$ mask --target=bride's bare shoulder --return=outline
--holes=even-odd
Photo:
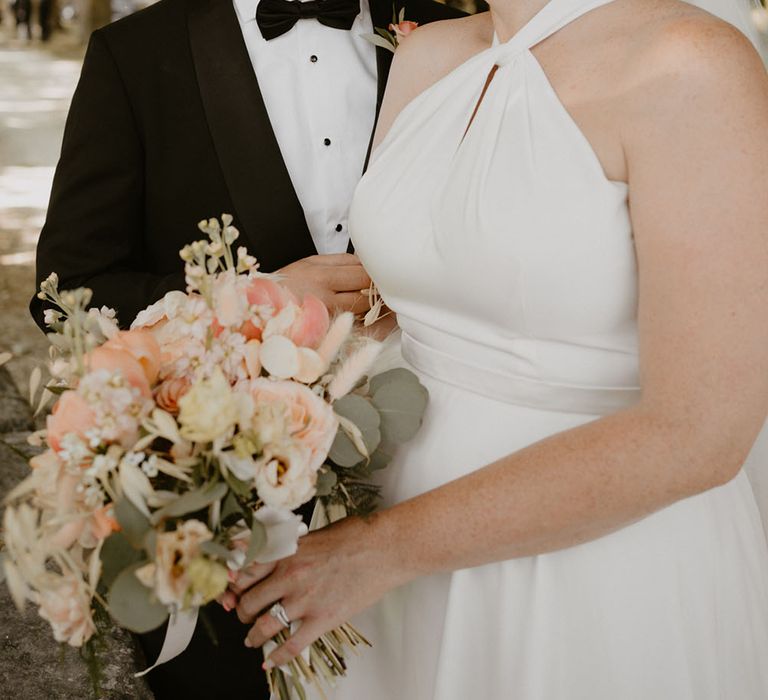
[[[489,12],[459,19],[440,21],[421,26],[403,39],[395,54],[387,85],[384,101],[378,123],[376,143],[382,139],[399,113],[413,99],[474,55],[489,47],[493,36],[493,27]]]
[[[725,79],[732,85],[734,81],[760,79],[766,71],[757,52],[744,34],[731,24],[701,9],[681,0],[620,0],[616,9],[624,12],[629,22],[625,26],[632,28],[627,33],[625,66],[628,78],[643,82],[657,79],[664,75],[672,75],[681,80],[700,77],[712,82]],[[735,20],[738,14],[734,7]]]

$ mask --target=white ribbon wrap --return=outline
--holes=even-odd
[[[158,658],[153,665],[143,671],[136,673],[135,677],[142,677],[158,666],[176,657],[186,649],[194,633],[198,617],[198,607],[187,610],[173,611],[170,616],[165,638]]]

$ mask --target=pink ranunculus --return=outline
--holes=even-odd
[[[398,23],[389,25],[389,30],[395,33],[398,41],[401,41],[415,30],[418,26],[418,22],[408,21],[402,21]]]
[[[289,333],[289,337],[297,346],[304,347],[317,348],[327,333],[330,325],[330,317],[326,306],[315,296],[307,294],[304,298],[297,320],[293,324]]]
[[[186,376],[171,377],[163,381],[155,391],[155,400],[158,406],[164,410],[175,415],[179,412],[178,402],[187,392],[191,385],[190,379]]]
[[[321,467],[326,458],[338,428],[338,420],[331,406],[307,387],[297,382],[260,378],[251,381],[250,387],[258,415],[260,406],[277,406],[283,410],[286,421],[286,429],[292,440],[303,448],[308,448],[311,454],[310,467],[315,472]]]
[[[139,390],[143,396],[147,398],[151,396],[150,384],[143,366],[131,353],[126,350],[110,347],[106,344],[93,350],[86,358],[87,366],[89,371],[104,370],[120,373],[127,383]]]
[[[257,277],[250,281],[246,291],[247,300],[250,305],[265,306],[269,306],[273,308],[275,314],[282,310],[291,301],[296,302],[294,295],[285,287],[279,284],[275,280],[265,277]]]
[[[160,368],[161,349],[159,344],[152,333],[147,330],[138,329],[129,331],[120,331],[111,339],[105,343],[102,347],[126,351],[137,360],[144,370],[148,382],[152,386],[157,379]]]
[[[96,424],[96,417],[94,412],[83,398],[74,391],[70,390],[63,393],[54,406],[51,414],[47,418],[47,443],[57,453],[61,448],[61,441],[64,436],[71,433],[75,434],[85,441],[85,432]]]

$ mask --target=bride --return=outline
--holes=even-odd
[[[491,0],[491,13],[421,28],[397,50],[371,167],[357,190],[351,221],[356,249],[402,328],[403,355],[431,392],[425,425],[384,475],[386,508],[368,521],[350,519],[305,537],[296,555],[275,565],[254,567],[237,582],[240,618],[255,622],[247,643],[256,647],[277,632],[282,623],[262,612],[277,600],[301,627],[266,663],[283,664],[319,635],[352,616],[376,647],[350,664],[350,674],[332,694],[337,699],[410,700],[764,700],[768,695],[768,554],[758,511],[742,465],[768,413],[768,80],[759,57],[740,32],[696,8],[670,0]]]

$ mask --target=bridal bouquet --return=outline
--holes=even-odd
[[[350,514],[366,514],[374,508],[379,491],[369,477],[388,463],[394,448],[417,432],[428,396],[413,374],[401,368],[368,377],[381,345],[353,331],[353,316],[347,312],[331,319],[324,305],[311,295],[299,300],[275,276],[260,273],[255,259],[233,245],[238,236],[229,216],[199,224],[208,237],[182,249],[188,292],[173,292],[140,313],[128,331],[119,330],[113,310],[89,308],[90,290],[60,291],[54,274],[41,287],[40,296],[57,308],[46,312],[51,344],[50,380],[45,382],[39,406],[57,396],[45,429],[31,438],[45,450],[31,460],[32,473],[8,495],[4,521],[5,550],[2,555],[7,586],[20,610],[30,600],[50,623],[56,640],[87,649],[98,638],[95,614],[105,611],[120,625],[135,632],[149,632],[170,618],[169,635],[179,616],[188,615],[224,592],[233,573],[253,562],[273,561],[293,554],[306,527],[292,511],[316,496],[316,518],[325,523]],[[321,687],[344,674],[346,651],[367,642],[351,625],[344,625],[319,639],[305,656],[269,674],[273,693],[283,700],[305,696],[305,684]],[[36,404],[43,376],[36,371],[30,391]],[[176,650],[161,655],[161,662],[183,649],[192,629]]]

